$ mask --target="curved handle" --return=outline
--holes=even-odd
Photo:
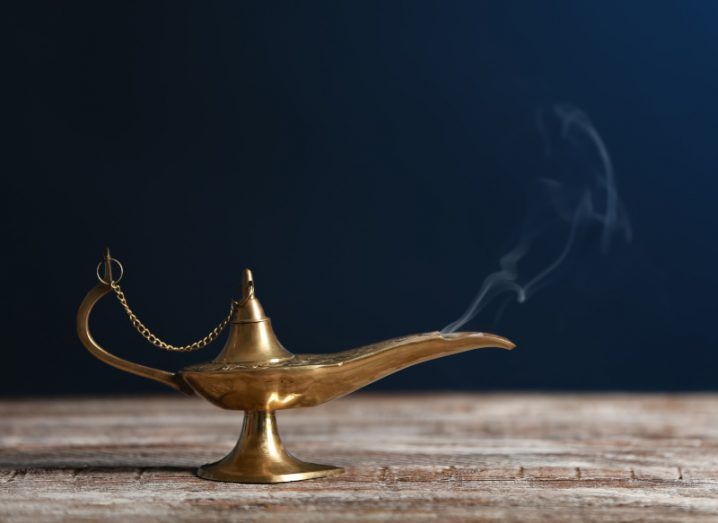
[[[93,309],[97,302],[112,290],[111,285],[100,283],[91,289],[79,306],[77,317],[77,332],[81,342],[90,353],[101,361],[121,370],[162,383],[176,390],[192,395],[193,391],[178,374],[134,363],[113,355],[98,344],[91,335],[89,327],[89,318]],[[105,258],[106,276],[111,282],[111,272],[109,266],[110,261],[108,252]]]

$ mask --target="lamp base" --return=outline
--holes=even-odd
[[[284,449],[278,434],[274,412],[253,411],[245,413],[241,435],[234,449],[220,461],[202,466],[197,471],[197,475],[204,479],[226,482],[249,483],[278,483],[305,480],[337,475],[344,472],[343,468],[327,465],[305,462],[296,458]]]

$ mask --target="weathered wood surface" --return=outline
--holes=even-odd
[[[279,424],[286,446],[299,457],[346,467],[348,473],[337,478],[273,485],[246,485],[209,482],[194,477],[194,466],[222,457],[232,446],[241,425],[241,413],[225,412],[195,399],[178,398],[24,400],[0,401],[0,521],[286,521],[564,521],[718,521],[718,395],[586,395],[430,394],[422,395],[355,395],[318,408],[279,412]]]

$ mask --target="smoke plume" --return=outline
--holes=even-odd
[[[560,104],[537,112],[537,125],[543,139],[547,157],[551,160],[556,170],[553,177],[538,180],[538,195],[530,199],[532,206],[528,211],[525,224],[514,246],[499,259],[499,269],[486,277],[471,304],[461,316],[442,329],[442,335],[454,332],[471,320],[499,295],[513,295],[518,303],[523,303],[548,281],[571,254],[579,235],[594,227],[599,229],[599,250],[606,255],[616,234],[621,236],[630,243],[632,233],[629,220],[618,195],[613,165],[604,142],[586,114],[576,107],[568,104]],[[519,263],[529,264],[532,245],[552,240],[560,234],[565,238],[551,261],[525,275],[526,270],[519,272]]]

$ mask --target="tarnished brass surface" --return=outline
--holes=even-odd
[[[254,280],[250,271],[245,269],[243,284],[243,299],[233,306],[227,342],[221,352],[213,361],[189,366],[176,373],[151,368],[119,358],[108,352],[95,341],[89,331],[89,317],[95,304],[113,290],[110,251],[105,254],[105,276],[88,294],[81,304],[77,315],[77,327],[80,340],[93,355],[116,368],[160,382],[189,394],[195,392],[217,406],[227,409],[245,411],[245,419],[239,441],[232,452],[220,461],[201,467],[198,472],[199,477],[221,481],[257,483],[271,483],[309,479],[341,473],[341,468],[304,462],[292,456],[283,447],[277,431],[274,410],[314,406],[348,394],[388,375],[412,365],[449,355],[474,349],[491,347],[512,349],[515,345],[505,338],[493,334],[473,332],[462,332],[443,335],[437,332],[410,335],[332,354],[293,354],[283,347],[274,334],[270,321],[255,294]]]

